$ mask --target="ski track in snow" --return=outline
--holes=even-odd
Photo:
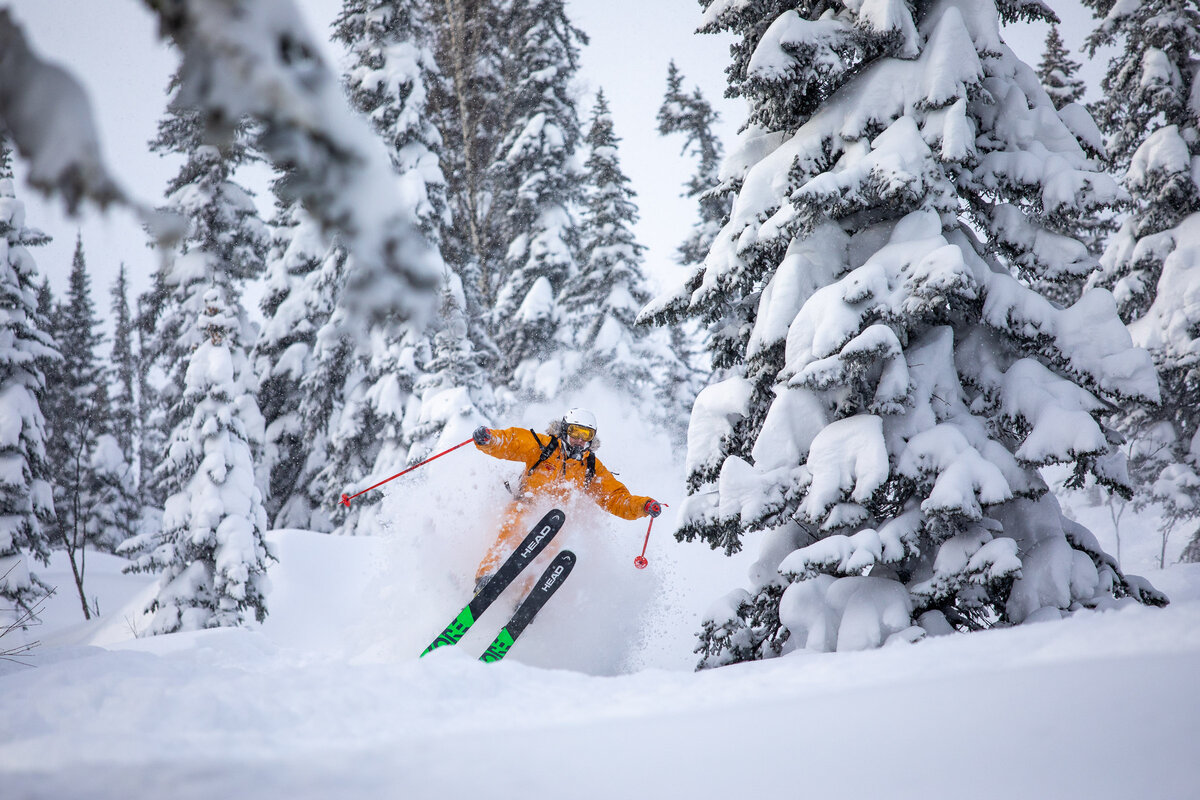
[[[676,667],[599,676],[521,663],[523,639],[500,665],[478,663],[479,644],[464,642],[417,660],[417,648],[384,647],[385,630],[346,625],[365,599],[347,592],[340,601],[316,592],[304,569],[335,569],[334,578],[364,577],[377,568],[388,542],[294,532],[272,536],[288,557],[272,570],[274,615],[258,630],[227,629],[132,639],[133,609],[147,595],[147,578],[119,575],[120,560],[94,553],[88,566],[106,603],[127,609],[88,624],[70,623],[70,596],[55,597],[46,617],[69,624],[42,632],[32,668],[0,663],[0,781],[5,799],[210,797],[317,798],[532,796],[543,793],[566,797],[745,797],[778,793],[819,797],[896,797],[1193,798],[1199,770],[1192,752],[1200,703],[1200,566],[1178,566],[1151,576],[1174,600],[1166,610],[1139,607],[859,653],[802,655],[692,674],[683,658]],[[573,635],[569,615],[535,621],[548,639],[599,655],[611,644]],[[421,631],[396,631],[397,639],[434,636],[441,608],[414,616]],[[480,623],[489,639],[505,616],[491,611]],[[67,577],[57,559],[48,577]],[[375,622],[393,625],[391,613],[379,613]]]

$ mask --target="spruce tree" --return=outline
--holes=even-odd
[[[153,510],[162,508],[167,497],[160,482],[155,477],[155,471],[161,460],[170,432],[168,424],[168,409],[165,402],[166,388],[150,378],[155,369],[158,320],[166,306],[169,293],[166,284],[166,270],[159,269],[154,272],[152,287],[137,298],[137,313],[134,320],[137,345],[136,370],[140,437],[138,445],[138,485],[144,511],[152,518],[157,515]]]
[[[432,359],[440,363],[438,338],[450,328],[464,322],[469,345],[463,344],[463,353],[483,371],[469,380],[483,380],[469,392],[490,408],[494,400],[492,369],[499,360],[499,352],[488,328],[488,311],[493,307],[504,257],[503,204],[496,203],[498,175],[491,169],[512,112],[511,99],[503,87],[506,74],[511,74],[510,46],[508,0],[427,0],[421,5],[438,72],[429,77],[427,114],[442,137],[439,158],[445,180],[446,211],[439,240],[446,271],[442,310],[434,334]],[[419,382],[424,386],[440,386],[458,379],[442,373],[443,367],[430,367],[430,373]],[[414,456],[432,446],[431,429],[419,422],[422,433],[413,432]],[[426,419],[426,392],[419,390],[423,404],[418,419]]]
[[[437,244],[448,222],[445,178],[438,161],[443,140],[428,112],[430,87],[437,84],[440,78],[428,31],[430,11],[421,3],[410,0],[346,0],[334,25],[333,39],[342,43],[351,55],[343,81],[352,106],[371,121],[372,125],[387,145],[396,173],[401,177],[402,192],[427,240]]]
[[[345,432],[340,428],[344,421],[355,421],[354,407],[360,403],[356,388],[361,382],[362,369],[354,320],[337,303],[344,285],[348,256],[344,249],[335,245],[325,254],[318,269],[306,277],[305,296],[311,299],[310,313],[321,322],[314,335],[311,367],[301,379],[299,417],[306,454],[295,492],[296,513],[308,515],[309,522],[305,527],[329,533],[347,521],[346,510],[336,504],[336,498],[368,474],[371,462],[364,458],[346,464],[346,458],[362,455],[343,447],[336,468],[347,471],[339,475],[328,468],[334,461],[334,440],[350,438],[358,432],[352,427]]]
[[[334,38],[346,44],[352,56],[344,79],[352,105],[368,118],[387,145],[400,189],[416,227],[435,248],[449,221],[444,179],[439,164],[441,138],[429,115],[429,88],[439,80],[428,31],[428,10],[419,4],[389,0],[347,0],[335,25]],[[330,459],[323,473],[327,496],[337,497],[347,486],[389,474],[408,460],[411,443],[409,431],[420,403],[415,387],[430,356],[430,343],[420,321],[385,319],[355,333],[355,368],[349,372],[340,416],[330,424]],[[361,498],[347,513],[339,528],[345,533],[373,531],[376,502],[383,496],[376,494]],[[346,281],[361,281],[351,261]],[[388,290],[373,279],[372,290]]]
[[[1157,502],[1163,513],[1160,560],[1165,566],[1169,536],[1182,527],[1191,538],[1184,554],[1185,561],[1200,559],[1200,405],[1196,401],[1200,387],[1200,281],[1193,266],[1200,243],[1200,179],[1194,166],[1200,162],[1200,79],[1200,7],[1192,0],[1158,0],[1122,5],[1102,0],[1089,0],[1088,4],[1104,17],[1087,42],[1092,53],[1101,46],[1118,45],[1122,51],[1110,61],[1102,86],[1105,94],[1094,106],[1099,125],[1108,137],[1110,153],[1133,200],[1129,212],[1104,254],[1096,283],[1111,288],[1136,343],[1151,351],[1162,387],[1162,403],[1152,407],[1123,408],[1116,416],[1117,426],[1127,435],[1138,508]]]
[[[635,195],[619,164],[618,143],[607,101],[602,90],[597,95],[587,136],[586,206],[582,218],[583,241],[581,270],[566,286],[560,299],[564,350],[571,353],[567,365],[576,385],[584,385],[592,377],[599,377],[635,402],[644,403],[650,416],[677,428],[676,433],[681,435],[690,399],[686,395],[687,384],[675,383],[688,370],[671,350],[668,332],[636,325],[637,314],[650,298],[642,267],[644,247],[637,242],[633,229],[638,217]]]
[[[253,618],[260,622],[266,617],[266,563],[270,555],[265,541],[266,517],[254,478],[252,440],[261,421],[254,399],[252,375],[241,339],[245,332],[244,312],[224,297],[229,287],[216,282],[201,296],[202,307],[194,328],[204,335],[189,359],[181,401],[193,412],[174,430],[163,469],[187,479],[165,504],[161,533],[137,554],[133,569],[160,573],[157,593],[147,609],[154,613],[148,632],[153,634],[241,625]]]
[[[1110,207],[1120,197],[1116,183],[1099,172],[1058,117],[1034,73],[1003,44],[996,3],[888,6],[890,12],[765,1],[706,4],[705,29],[736,34],[729,88],[748,101],[749,119],[729,177],[739,189],[730,216],[691,286],[658,301],[725,326],[714,340],[725,373],[696,400],[689,435],[690,492],[677,536],[736,552],[749,532],[761,543],[749,588],[733,592],[707,616],[701,636],[702,666],[768,657],[790,650],[857,649],[944,632],[1018,623],[1124,599],[1165,602],[1145,581],[1125,576],[1085,528],[1065,518],[1037,470],[1048,463],[1068,464],[1076,477],[1120,486],[1127,476],[1101,416],[1108,405],[1156,399],[1157,387],[1149,357],[1132,347],[1109,292],[1092,290],[1069,308],[1058,308],[1017,276],[1053,279],[1090,262],[1084,244],[1060,233],[1064,219]]]
[[[254,332],[240,299],[244,282],[261,274],[268,236],[248,192],[234,181],[234,170],[254,158],[239,135],[220,147],[205,143],[197,111],[173,104],[161,123],[152,150],[183,155],[184,163],[168,187],[168,207],[190,223],[187,234],[165,261],[143,311],[143,323],[154,332],[146,353],[167,377],[157,392],[170,436],[155,473],[155,482],[165,497],[161,529],[134,537],[121,548],[133,556],[132,570],[159,572],[158,590],[148,609],[155,612],[150,633],[240,624],[252,615],[261,619],[265,613],[259,576],[265,571],[265,515],[254,477],[254,449],[262,445],[263,423],[254,395],[255,384],[246,353]]]
[[[301,414],[303,398],[302,383],[313,369],[313,350],[317,332],[329,313],[322,313],[324,303],[308,293],[314,283],[309,279],[320,267],[331,246],[316,224],[297,203],[286,206],[277,202],[277,216],[266,261],[266,280],[260,306],[265,321],[254,348],[254,368],[259,380],[258,400],[264,419],[265,443],[258,482],[268,490],[266,509],[272,528],[312,528],[312,508],[306,492],[302,491],[304,468],[312,440],[303,429]]]
[[[564,286],[559,302],[567,347],[576,351],[580,362],[577,369],[583,379],[598,373],[611,378],[619,388],[636,397],[651,385],[651,374],[645,346],[646,331],[635,327],[635,316],[649,299],[641,266],[645,247],[636,241],[633,228],[638,216],[634,193],[620,167],[616,137],[609,107],[602,90],[597,95],[587,136],[588,157],[585,166],[586,207],[582,218],[582,262],[578,273]]]
[[[683,76],[672,59],[668,67],[667,88],[658,112],[658,131],[660,135],[683,134],[681,153],[689,154],[697,160],[696,171],[686,184],[685,196],[695,199],[698,206],[698,218],[690,234],[677,250],[677,262],[690,269],[689,275],[673,294],[660,299],[643,310],[639,322],[668,327],[672,340],[672,348],[682,363],[690,365],[699,349],[708,349],[711,363],[710,368],[719,374],[737,360],[738,342],[727,338],[729,333],[744,327],[744,323],[734,322],[746,313],[710,293],[707,309],[689,308],[689,299],[703,277],[702,265],[717,234],[728,218],[736,183],[722,184],[719,171],[724,158],[723,146],[712,129],[720,117],[697,86],[690,94],[683,90]],[[690,388],[684,393],[694,398],[701,387],[703,375],[697,375],[690,369],[677,377]]]
[[[62,406],[67,396],[60,388],[65,386],[64,361],[60,354],[59,358],[47,360],[42,366],[45,388],[41,393],[40,406],[43,414],[46,439],[46,456],[51,474],[57,474],[57,470],[63,468],[66,460],[66,448],[56,446],[55,433],[58,427],[57,419],[65,412]],[[59,322],[59,304],[54,295],[49,279],[45,278],[38,291],[37,302],[37,313],[47,331],[53,331]],[[46,536],[58,546],[62,546],[61,536],[57,527],[58,516],[56,511],[53,524],[46,529]],[[57,353],[60,347],[55,339],[53,345]]]
[[[239,289],[230,296],[240,295],[240,286],[261,274],[267,241],[267,232],[255,209],[250,193],[233,179],[238,167],[257,160],[240,136],[221,148],[206,144],[196,112],[186,108],[172,108],[159,126],[159,135],[150,145],[154,152],[181,154],[185,160],[177,176],[169,182],[167,192],[168,208],[189,221],[188,234],[155,275],[154,284],[144,297],[140,323],[148,335],[145,356],[167,376],[159,389],[159,403],[167,412],[164,429],[171,431],[190,414],[190,409],[180,403],[190,356],[205,338],[194,325],[203,309],[203,296],[214,284]],[[165,477],[156,473],[156,482]]]
[[[492,317],[494,338],[501,351],[500,371],[513,390],[544,397],[556,395],[564,375],[564,365],[555,357],[560,327],[558,300],[567,282],[577,274],[580,239],[571,211],[581,201],[581,180],[575,154],[581,135],[570,83],[578,67],[579,46],[588,40],[568,19],[563,0],[513,0],[507,25],[513,42],[508,83],[513,112],[492,171],[496,179],[498,211],[503,213],[505,255]]]
[[[100,486],[103,526],[111,530],[114,546],[137,534],[140,517],[138,448],[141,437],[141,422],[137,392],[138,368],[134,344],[134,324],[128,298],[128,284],[126,266],[121,263],[116,281],[111,290],[111,307],[114,329],[108,379],[112,389],[109,404],[109,429],[113,442],[101,442],[94,460]]]
[[[123,457],[131,464],[136,464],[139,417],[137,407],[137,362],[134,347],[134,324],[128,298],[129,287],[126,266],[121,263],[117,278],[111,289],[111,311],[114,325],[113,342],[110,358],[110,381],[113,388],[110,401],[110,429],[117,440]]]
[[[442,296],[442,304],[429,358],[424,373],[415,386],[415,391],[420,400],[419,408],[410,417],[411,460],[424,458],[479,426],[488,424],[497,416],[498,404],[484,365],[485,357],[476,350],[468,334],[469,322],[466,312],[466,293],[460,277],[450,272]]]
[[[107,460],[99,465],[96,457],[109,455],[107,448],[99,449],[100,440],[109,433],[110,415],[106,373],[97,351],[103,340],[91,293],[91,283],[81,237],[77,237],[66,300],[54,308],[53,327],[63,360],[47,393],[49,439],[47,450],[54,481],[54,495],[57,517],[51,544],[66,550],[85,617],[92,616],[84,588],[87,547],[112,551],[124,537],[109,525]]]
[[[0,437],[0,575],[0,622],[4,627],[32,622],[38,602],[51,591],[32,571],[31,559],[47,565],[49,557],[48,529],[54,520],[53,495],[46,452],[46,426],[40,406],[46,387],[44,369],[61,358],[47,329],[49,322],[38,310],[37,268],[28,248],[46,244],[50,237],[26,225],[24,204],[15,194],[8,144],[0,137],[0,258],[0,301],[5,311],[0,321],[4,345],[0,350],[0,397],[8,420]]]
[[[1058,31],[1058,24],[1050,25],[1046,39],[1043,59],[1038,67],[1038,76],[1057,109],[1078,101],[1083,97],[1085,90],[1085,83],[1075,75],[1082,66],[1071,58]]]
[[[682,90],[683,77],[672,59],[668,69],[667,90],[658,112],[658,131],[662,136],[680,132],[685,140],[680,152],[689,154],[697,159],[697,171],[687,183],[686,196],[697,201],[699,217],[691,233],[678,249],[678,262],[686,267],[701,264],[721,227],[727,219],[733,197],[726,187],[721,186],[719,172],[724,156],[722,144],[712,130],[720,117],[697,86],[690,95]]]
[[[495,202],[501,177],[492,168],[512,114],[512,101],[505,84],[515,65],[510,54],[508,0],[434,0],[428,7],[429,24],[433,33],[436,63],[441,67],[438,79],[430,87],[430,114],[443,138],[442,167],[446,179],[449,225],[442,237],[444,259],[462,278],[468,321],[494,305],[506,243],[503,232],[504,208]],[[479,325],[470,324],[468,334],[482,357],[495,361],[495,348]]]
[[[93,481],[88,510],[88,514],[97,532],[94,538],[95,546],[105,551],[116,552],[125,541],[138,534],[141,513],[135,482],[136,465],[127,460],[118,440],[112,433],[102,433],[94,442],[89,467]]]
[[[1078,104],[1086,90],[1085,83],[1076,76],[1081,64],[1071,59],[1058,32],[1058,23],[1052,23],[1047,35],[1043,59],[1038,68],[1038,76],[1063,121],[1079,141],[1085,152],[1104,161],[1107,157],[1102,134],[1084,108]],[[1106,238],[1116,229],[1115,211],[1097,214],[1078,215],[1072,220],[1063,220],[1070,225],[1062,231],[1079,240],[1087,246],[1089,253],[1098,259],[1103,250]],[[1079,299],[1089,274],[1077,274],[1048,281],[1029,276],[1039,292],[1061,305],[1067,306]]]
[[[38,316],[49,324],[53,316],[55,303],[52,289],[48,278],[43,278],[42,282],[38,288],[36,306]],[[58,363],[59,359],[54,362]]]
[[[712,128],[720,118],[698,86],[689,95],[682,90],[683,77],[672,59],[668,66],[667,89],[658,112],[658,131],[660,135],[683,134],[681,153],[688,154],[696,160],[696,171],[687,183],[684,195],[696,200],[698,217],[689,236],[677,249],[677,261],[695,277],[717,234],[727,219],[733,198],[730,186],[722,186],[720,179],[720,168],[724,158],[724,147]],[[714,332],[701,333],[697,319],[684,320],[678,307],[667,313],[649,313],[639,320],[644,324],[666,325],[671,342],[670,347],[676,358],[669,381],[675,388],[674,394],[688,410],[705,382],[708,372],[693,366],[705,349],[704,338]]]

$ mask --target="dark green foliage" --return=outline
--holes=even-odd
[[[63,359],[47,392],[46,412],[48,433],[47,453],[54,478],[57,522],[52,540],[58,547],[65,547],[74,559],[87,545],[112,550],[125,536],[102,525],[98,515],[101,505],[101,476],[92,461],[99,438],[109,433],[112,420],[107,387],[107,375],[98,352],[103,340],[91,293],[91,284],[81,239],[77,238],[66,300],[53,311],[53,328]]]
[[[128,299],[128,284],[126,267],[122,263],[111,292],[114,326],[113,343],[110,358],[110,374],[113,390],[110,404],[111,410],[111,429],[127,462],[135,464],[136,446],[138,438],[139,418],[136,393],[137,373],[137,361],[134,349],[134,325]]]
[[[244,128],[235,125],[229,138],[217,145],[206,139],[199,112],[176,102],[170,104],[150,149],[183,157],[181,167],[167,187],[167,208],[188,222],[186,234],[165,254],[151,290],[139,298],[143,418],[155,431],[143,437],[143,455],[153,462],[152,478],[142,492],[163,505],[161,529],[148,529],[121,546],[133,561],[128,570],[159,572],[158,592],[148,609],[156,612],[150,633],[240,624],[251,616],[261,619],[266,612],[259,581],[265,566],[265,518],[252,470],[262,443],[262,419],[252,393],[254,384],[246,355],[254,330],[240,301],[244,284],[260,276],[268,239],[250,193],[235,181],[237,168],[259,159],[248,147]],[[245,537],[233,557],[218,541],[232,530]],[[198,512],[190,498],[205,491],[222,501]]]
[[[683,134],[684,142],[680,151],[697,159],[697,169],[686,185],[685,195],[698,203],[699,218],[688,238],[681,244],[677,252],[679,263],[685,266],[694,266],[702,263],[717,233],[726,220],[733,197],[726,187],[720,186],[719,171],[724,155],[723,147],[712,129],[719,117],[697,86],[689,95],[682,90],[682,76],[673,60],[668,67],[667,90],[658,112],[658,131],[660,135]]]
[[[1193,166],[1200,157],[1200,124],[1195,115],[1200,59],[1200,7],[1192,0],[1155,0],[1118,6],[1106,0],[1084,0],[1102,19],[1087,41],[1091,53],[1103,46],[1115,46],[1121,51],[1110,60],[1102,86],[1105,94],[1092,106],[1098,124],[1108,138],[1110,155],[1132,198],[1127,218],[1111,241],[1095,283],[1113,289],[1123,319],[1130,323],[1139,343],[1151,350],[1160,379],[1162,402],[1159,406],[1122,408],[1113,417],[1128,441],[1135,508],[1157,504],[1163,516],[1161,560],[1165,563],[1168,538],[1177,529],[1191,536],[1200,517],[1200,431],[1200,363],[1195,355],[1200,338],[1200,313],[1185,298],[1195,295],[1199,283],[1187,265],[1200,234],[1200,185]],[[1183,556],[1186,560],[1200,556],[1194,540]]]
[[[689,440],[689,493],[678,534],[732,554],[751,536],[761,544],[748,593],[727,603],[700,635],[704,666],[775,655],[793,646],[819,650],[878,646],[892,636],[909,642],[925,634],[913,621],[921,612],[963,630],[1022,620],[1042,606],[1050,579],[1020,569],[1040,538],[1069,553],[1065,521],[1036,470],[1047,463],[1067,463],[1108,483],[1122,479],[1112,438],[1102,425],[1103,402],[1142,402],[1157,394],[1149,361],[1128,347],[1121,324],[1099,292],[1069,311],[1048,301],[1041,287],[1076,284],[1096,264],[1077,235],[1080,218],[1111,210],[1121,193],[1079,146],[1043,92],[1002,43],[992,6],[895,5],[892,17],[838,3],[708,2],[703,30],[735,34],[728,93],[748,100],[747,124],[721,175],[738,196],[700,267],[687,283],[653,304],[646,315],[657,320],[695,318],[707,325],[716,380],[697,397]],[[1136,369],[1116,377],[1076,346],[1077,327],[1085,321],[1094,346],[1121,353]],[[878,628],[862,626],[862,606],[853,615],[844,601],[861,591],[881,616]],[[1070,416],[1087,436],[1052,435],[1045,414]],[[1000,17],[1049,15],[1041,3],[1005,3]],[[1080,602],[1100,602],[1085,585],[1054,588]],[[681,104],[678,74],[671,72],[666,106]]]
[[[50,550],[49,536],[54,517],[50,470],[45,451],[47,435],[41,406],[45,400],[46,372],[62,359],[48,330],[50,321],[39,309],[51,306],[47,283],[38,290],[36,264],[26,248],[44,244],[50,239],[43,233],[24,224],[24,208],[14,191],[7,143],[0,136],[0,200],[6,213],[0,216],[0,236],[5,242],[4,256],[0,258],[0,333],[7,345],[0,351],[0,387],[13,423],[0,447],[0,460],[7,466],[0,484],[0,611],[5,617],[3,624],[27,625],[38,603],[51,589],[33,573],[31,560],[47,564]]]
[[[606,375],[634,395],[649,388],[652,367],[645,347],[647,331],[634,326],[637,313],[649,299],[641,266],[644,249],[632,233],[638,214],[634,194],[618,162],[618,144],[607,102],[602,91],[598,94],[586,140],[590,152],[586,165],[587,204],[583,219],[583,242],[579,272],[566,283],[559,302],[567,330],[573,333],[572,345],[581,351],[585,373]],[[613,340],[617,333],[628,350]],[[597,343],[603,330],[607,341]]]
[[[701,656],[696,670],[774,657],[780,654],[790,635],[789,631],[781,625],[778,614],[778,606],[786,585],[781,581],[764,585],[754,597],[747,597],[738,602],[735,615],[719,623],[711,619],[705,620],[698,635],[698,644],[694,651]]]
[[[1167,126],[1176,125],[1181,132],[1197,125],[1188,105],[1200,46],[1200,10],[1192,0],[1149,0],[1122,8],[1122,12],[1106,16],[1086,41],[1091,56],[1102,46],[1120,46],[1121,52],[1113,58],[1101,85],[1104,94],[1092,107],[1097,124],[1109,137],[1107,150],[1120,171],[1128,168],[1135,152],[1152,132]],[[1110,0],[1083,0],[1098,14],[1107,14],[1113,8]],[[1194,191],[1192,203],[1176,210],[1178,219],[1196,209]],[[1200,142],[1191,142],[1193,155]]]
[[[1059,34],[1057,25],[1052,25],[1047,35],[1043,59],[1038,68],[1038,76],[1058,109],[1070,103],[1080,101],[1085,91],[1085,84],[1076,75],[1081,65],[1071,58]]]
[[[558,330],[550,310],[577,267],[581,243],[571,211],[582,199],[580,175],[575,174],[571,163],[582,138],[570,83],[578,67],[579,47],[587,42],[585,34],[570,23],[562,0],[515,0],[503,24],[511,41],[504,81],[512,104],[506,131],[491,169],[495,178],[497,211],[503,214],[504,261],[498,277],[492,320],[494,338],[502,353],[501,374],[511,375],[514,388],[533,389],[518,374],[520,365],[533,366],[556,350]]]

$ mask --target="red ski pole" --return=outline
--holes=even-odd
[[[340,502],[349,508],[351,500],[388,482],[404,475],[438,458],[473,442],[473,439],[469,439],[463,442],[434,455],[376,484],[353,495],[342,494]]]
[[[641,555],[635,558],[634,564],[637,569],[643,569],[648,565],[648,561],[645,557],[645,553],[648,545],[649,538],[655,517],[651,517],[649,523]],[[668,504],[662,503],[662,507],[668,507]]]

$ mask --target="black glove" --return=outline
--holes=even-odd
[[[473,433],[473,440],[478,445],[487,445],[491,440],[491,432],[486,426],[479,426]]]
[[[651,517],[656,517],[660,515],[662,509],[660,503],[652,499],[648,499],[644,505],[644,512]]]

